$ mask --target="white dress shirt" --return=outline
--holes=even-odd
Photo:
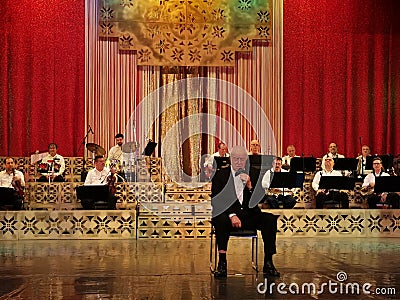
[[[336,153],[336,155],[330,154],[332,153],[328,153],[324,155],[322,159],[321,166],[322,169],[325,170],[325,160],[328,156],[334,159],[337,158],[345,158],[345,156],[341,154]]]
[[[326,171],[327,170],[324,170],[317,172],[314,177],[312,184],[312,188],[316,191],[318,191],[319,187],[320,180],[322,176],[342,176],[342,174],[340,171],[336,170]]]
[[[370,183],[375,183],[375,179],[376,177],[385,176],[389,176],[391,175],[385,172],[382,172],[378,174],[372,173],[368,174],[364,179],[362,186],[362,187],[366,187],[370,185]]]
[[[13,188],[12,184],[12,180],[14,176],[21,180],[21,186],[25,186],[24,176],[22,172],[18,170],[15,170],[15,176],[14,173],[8,173],[6,172],[8,171],[4,170],[0,172],[0,187],[11,188]]]
[[[290,155],[286,155],[282,157],[282,164],[287,165],[291,166],[290,165],[290,164],[292,157],[288,156]],[[299,157],[301,156],[296,155],[293,157]]]
[[[95,168],[89,171],[86,178],[84,185],[105,185],[109,182],[107,182],[107,177],[111,174],[109,168],[105,167],[104,167],[102,171],[99,171]]]
[[[237,197],[237,198],[242,205],[243,201],[243,196],[244,186],[243,182],[238,174],[238,176],[235,176],[235,172],[231,166],[231,172],[234,179],[235,190]]]
[[[64,173],[65,169],[65,161],[63,157],[57,153],[54,157],[49,154],[48,153],[41,161],[41,163],[44,163],[48,165],[48,171],[50,172],[42,173],[40,174],[45,175],[54,175],[56,176],[61,175]],[[55,168],[55,164],[59,165],[59,169]]]

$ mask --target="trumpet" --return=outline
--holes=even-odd
[[[368,185],[368,186],[363,187],[360,189],[360,193],[362,196],[366,196],[370,195],[374,193],[374,188],[372,186]]]

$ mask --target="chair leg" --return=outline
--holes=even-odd
[[[214,273],[216,269],[217,250],[217,246],[215,241],[215,247],[212,245],[214,244],[213,241],[215,233],[214,234],[214,230],[212,227],[210,235],[210,260],[209,264],[211,272]],[[214,250],[214,254],[213,252]],[[214,260],[213,258],[214,256]]]
[[[258,271],[258,237],[256,236],[254,237],[252,237],[252,267],[257,273]]]

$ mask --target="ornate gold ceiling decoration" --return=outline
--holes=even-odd
[[[104,37],[118,37],[120,50],[137,50],[138,65],[181,66],[231,66],[235,64],[235,51],[252,51],[252,40],[264,40],[271,41],[272,27],[272,0],[100,0],[99,23],[99,36]]]

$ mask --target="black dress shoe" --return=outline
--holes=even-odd
[[[227,263],[225,262],[219,262],[218,265],[217,269],[214,273],[214,277],[217,278],[226,278],[227,276]]]
[[[264,265],[263,270],[264,275],[268,276],[279,277],[280,277],[280,274],[276,269],[272,261],[269,261]]]

